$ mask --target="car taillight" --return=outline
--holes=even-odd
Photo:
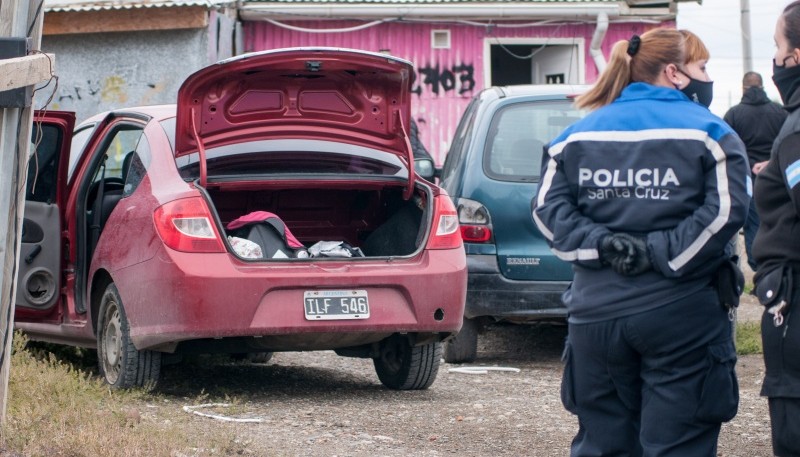
[[[198,252],[213,253],[226,251],[218,232],[212,221],[212,216],[204,200],[200,197],[193,197],[169,202],[157,208],[154,214],[154,223],[158,233],[165,245],[175,250],[185,252]]]
[[[465,242],[478,243],[483,243],[489,241],[491,238],[491,231],[488,227],[484,226],[466,225],[461,225],[461,232],[462,238]]]
[[[454,249],[462,246],[461,234],[460,234],[457,214],[454,206],[448,195],[440,195],[434,198],[435,204],[433,232],[427,244],[427,249]]]
[[[464,242],[473,243],[485,243],[492,241],[492,231],[491,218],[489,214],[488,209],[479,202],[461,197],[458,201],[458,215],[462,238]]]

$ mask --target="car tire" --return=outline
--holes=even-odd
[[[380,355],[372,360],[379,379],[386,387],[397,390],[418,390],[427,389],[434,381],[438,373],[442,350],[441,343],[436,342],[418,346],[412,346],[406,338],[396,335],[382,341],[380,348]]]
[[[461,330],[448,341],[444,343],[444,360],[448,363],[458,363],[471,362],[475,360],[477,356],[478,330],[478,324],[476,320],[472,319],[464,318]]]
[[[111,387],[123,389],[137,387],[151,389],[155,387],[160,376],[161,362],[161,353],[147,350],[137,350],[131,341],[129,324],[118,290],[112,282],[106,289],[101,300],[97,324],[97,345],[98,359],[100,370],[105,380]]]

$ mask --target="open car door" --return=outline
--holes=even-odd
[[[75,113],[49,111],[44,114],[37,112],[34,117],[25,191],[25,203],[17,284],[15,318],[25,320],[48,318],[57,312],[57,304],[61,295],[63,254],[62,233],[64,222],[64,208],[67,197],[66,189],[70,147],[75,120]]]

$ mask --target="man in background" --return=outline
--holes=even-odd
[[[732,108],[725,114],[724,119],[737,133],[745,144],[751,172],[751,181],[748,186],[751,198],[748,215],[744,226],[745,250],[750,268],[755,271],[757,266],[751,254],[751,247],[760,223],[752,197],[752,182],[768,162],[773,142],[787,116],[787,112],[778,104],[770,100],[763,88],[763,81],[761,75],[755,72],[747,72],[743,78],[743,96],[740,103]]]

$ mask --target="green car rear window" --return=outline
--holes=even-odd
[[[572,100],[566,100],[529,102],[518,103],[506,106],[496,112],[492,120],[484,151],[484,170],[489,177],[500,180],[511,181],[538,181],[540,174],[543,147],[559,134],[568,126],[578,120],[585,114],[572,106]]]

